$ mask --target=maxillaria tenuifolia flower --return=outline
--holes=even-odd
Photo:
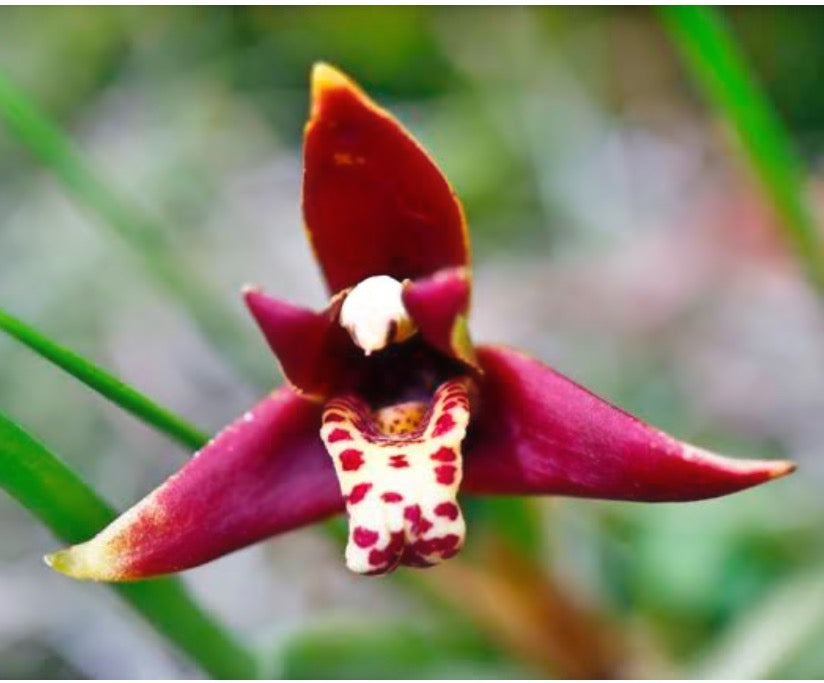
[[[355,572],[380,575],[402,565],[429,567],[456,554],[464,543],[465,527],[457,497],[459,489],[468,494],[544,494],[641,501],[685,501],[727,494],[790,473],[791,462],[727,459],[674,439],[602,400],[545,365],[514,350],[471,344],[467,323],[471,285],[468,236],[462,206],[435,164],[398,122],[337,70],[319,63],[313,71],[311,116],[305,131],[303,208],[308,235],[332,296],[326,309],[316,312],[275,299],[252,287],[245,290],[245,300],[289,381],[227,427],[176,474],[89,541],[48,556],[52,567],[76,578],[116,581],[143,578],[193,567],[270,536],[346,511],[350,521],[346,563]]]

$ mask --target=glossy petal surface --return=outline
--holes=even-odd
[[[721,457],[682,442],[646,424],[601,399],[545,365],[518,352],[492,347],[479,347],[477,356],[485,372],[481,392],[480,414],[465,459],[464,490],[477,493],[550,494],[641,501],[684,501],[715,497],[749,487],[792,472],[794,464],[783,461],[746,460]]]
[[[404,304],[426,342],[443,353],[475,366],[476,362],[474,351],[468,332],[467,319],[470,304],[471,282],[468,270],[464,268],[453,268],[440,271],[429,277],[405,283],[403,294]]]
[[[377,106],[350,80],[331,67],[320,63],[313,69],[311,116],[305,131],[304,153],[303,208],[307,231],[331,292],[337,292],[374,275],[388,275],[398,280],[426,276],[444,267],[465,265],[468,261],[468,239],[461,205],[439,169],[412,137],[391,115]]]
[[[284,387],[264,400],[221,432],[170,479],[87,542],[51,555],[47,560],[56,569],[76,578],[112,581],[130,580],[185,570],[272,535],[323,519],[343,510],[343,502],[333,467],[318,434],[322,408]]]

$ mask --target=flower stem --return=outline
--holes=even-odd
[[[203,446],[209,437],[180,417],[156,403],[111,374],[68,349],[56,343],[23,322],[0,309],[0,328],[36,352],[134,416],[187,447],[197,449]]]
[[[778,217],[780,226],[794,248],[812,283],[820,294],[824,295],[824,250],[814,216],[804,198],[804,171],[789,135],[751,71],[735,40],[717,9],[704,6],[669,6],[660,9],[660,15],[672,41],[679,50],[689,71],[706,97],[735,130],[745,153]]]
[[[66,543],[76,543],[87,539],[115,518],[115,512],[64,463],[0,412],[0,486],[27,508]],[[195,602],[179,579],[169,577],[155,580],[113,585],[114,590],[161,633],[213,677],[244,679],[253,677],[258,673],[255,657],[218,623],[215,618]]]

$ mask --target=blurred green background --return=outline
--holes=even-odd
[[[307,111],[309,66],[322,59],[345,70],[402,119],[439,162],[466,205],[475,252],[474,338],[521,346],[616,403],[688,441],[733,455],[794,458],[801,466],[794,477],[724,499],[685,505],[648,505],[568,500],[465,502],[470,521],[467,567],[497,575],[485,585],[502,614],[481,618],[431,585],[451,586],[447,573],[423,590],[402,578],[368,581],[347,574],[339,545],[313,529],[291,533],[185,574],[199,599],[262,652],[271,675],[289,677],[493,677],[589,674],[720,677],[824,677],[824,309],[789,251],[726,123],[700,97],[655,14],[644,9],[300,8],[88,8],[0,8],[0,69],[67,131],[101,178],[151,223],[119,233],[85,206],[0,122],[0,304],[208,430],[216,430],[277,381],[277,369],[237,295],[246,281],[306,305],[321,305],[325,294],[300,227],[300,136]],[[39,557],[59,544],[9,497],[0,497],[0,677],[188,678],[199,673],[102,587],[73,582],[46,569]],[[180,466],[187,454],[4,336],[0,336],[0,408],[49,445],[121,510]],[[816,175],[824,149],[824,12],[817,9],[738,8],[723,14],[810,170],[809,200],[821,215],[824,187]],[[507,624],[525,620],[510,589],[530,592],[542,609],[523,634]],[[575,646],[600,637],[612,644],[577,654]],[[203,335],[203,317],[221,321]],[[514,580],[525,563],[530,581]],[[195,296],[180,281],[200,283]],[[189,315],[193,296],[202,319]]]

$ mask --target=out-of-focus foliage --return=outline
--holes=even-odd
[[[490,678],[523,676],[524,672],[509,664],[488,647],[472,637],[468,637],[452,624],[446,623],[439,629],[393,623],[363,624],[344,623],[307,631],[289,640],[279,654],[280,668],[278,674],[284,678],[307,679],[348,679],[377,678],[393,679],[414,678]]]
[[[237,290],[248,281],[310,305],[323,302],[322,287],[300,228],[300,134],[306,113],[308,66],[321,58],[343,67],[402,118],[441,164],[466,204],[475,248],[474,336],[522,346],[639,415],[697,444],[737,455],[790,457],[802,465],[796,476],[754,491],[707,503],[656,506],[563,500],[466,504],[472,523],[466,560],[481,563],[490,538],[503,533],[513,548],[536,561],[550,584],[627,636],[620,665],[633,675],[822,676],[824,541],[824,422],[824,316],[719,119],[700,98],[653,14],[643,10],[446,8],[20,8],[0,8],[0,68],[67,130],[104,181],[167,228],[168,253],[210,286],[217,304],[244,319]],[[246,408],[257,392],[203,336],[129,245],[73,200],[0,122],[0,304],[181,414],[215,429]],[[287,535],[189,573],[185,580],[206,605],[271,656],[272,671],[295,676],[497,676],[545,673],[485,626],[482,635],[463,627],[459,613],[409,590],[406,580],[362,581],[346,574],[337,544],[312,529]],[[0,513],[0,675],[7,677],[89,676],[166,678],[194,671],[98,587],[73,583],[43,568],[39,557],[56,542],[9,499],[1,497]],[[185,453],[4,337],[0,339],[0,408],[55,448],[107,498],[123,509],[176,469]],[[821,166],[824,96],[816,83],[824,62],[821,10],[742,7],[724,13],[810,169]],[[277,370],[250,322],[236,330],[244,358],[264,386],[277,380]],[[821,181],[810,175],[810,196],[820,216],[824,203]]]

